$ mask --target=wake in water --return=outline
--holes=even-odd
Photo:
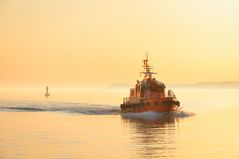
[[[76,113],[88,115],[118,115],[122,114],[123,117],[132,118],[147,118],[158,119],[166,117],[164,116],[177,117],[187,117],[195,115],[194,113],[190,112],[181,111],[166,113],[147,112],[141,113],[121,113],[120,108],[117,106],[103,105],[97,104],[75,103],[53,102],[45,102],[15,101],[0,101],[0,110],[5,111],[26,111],[37,112],[42,111],[61,112]]]
[[[75,103],[47,102],[32,102],[26,101],[28,102],[22,101],[15,102],[9,101],[11,102],[7,101],[3,102],[4,101],[0,101],[0,110],[11,111],[27,111],[36,112],[41,111],[62,112],[75,113],[93,115],[116,115],[120,114],[120,109],[116,106],[105,105],[95,104]]]

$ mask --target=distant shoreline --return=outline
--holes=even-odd
[[[239,89],[239,81],[224,81],[220,82],[200,82],[189,84],[167,84],[167,83],[165,84],[169,87],[186,88],[226,88],[235,89]],[[116,84],[112,84],[107,87],[108,88],[128,88],[133,86],[133,84],[125,83],[114,83]]]
[[[222,82],[199,82],[192,84],[169,84],[169,86],[177,87],[192,88],[200,88],[198,87],[203,88],[230,88],[239,89],[239,81],[224,81]]]

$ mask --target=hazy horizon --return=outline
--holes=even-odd
[[[239,13],[236,7],[239,3],[225,0],[219,2],[215,0],[209,1],[204,0],[198,1],[185,0],[181,1],[145,1],[141,0],[125,1],[104,0],[80,1],[71,0],[67,1],[45,0],[40,1],[30,0],[21,1],[11,0],[0,1],[0,43],[0,93],[1,97],[12,97],[28,99],[44,99],[45,86],[49,86],[49,90],[52,94],[51,98],[57,95],[57,99],[78,100],[97,102],[101,98],[97,95],[103,93],[105,101],[108,95],[113,93],[117,94],[113,101],[120,102],[122,97],[127,96],[130,87],[134,87],[136,80],[141,80],[140,73],[142,69],[142,61],[148,51],[150,64],[158,74],[154,75],[156,79],[165,83],[168,88],[188,88],[205,85],[222,85],[222,88],[233,88],[233,83],[219,83],[225,81],[239,81],[238,53],[239,49],[237,42],[239,35],[237,31],[239,24]],[[73,99],[70,94],[75,94]],[[234,88],[238,88],[236,83]]]
[[[0,87],[0,100],[5,100],[42,101],[51,101],[75,103],[87,103],[102,104],[119,105],[122,101],[123,97],[128,97],[130,88],[134,87],[135,83],[134,84],[120,83],[108,85],[92,85],[94,86],[87,85],[83,86],[77,85],[48,85],[49,89],[50,97],[48,98],[45,97],[45,86],[22,86]],[[220,83],[213,83],[209,84],[207,83],[201,84],[203,83],[187,84],[166,84],[166,91],[171,88],[175,92],[178,98],[184,100],[183,95],[192,93],[190,91],[196,92],[200,92],[204,93],[216,91],[216,90],[226,92],[237,92],[239,89],[239,82],[225,84],[225,82]]]

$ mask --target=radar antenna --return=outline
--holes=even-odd
[[[149,79],[147,78],[151,79],[152,78],[152,74],[158,74],[154,72],[151,72],[151,69],[153,69],[148,62],[149,61],[148,58],[148,53],[146,53],[146,59],[143,60],[143,66],[141,67],[143,67],[145,71],[141,72],[140,73],[140,74],[144,74],[144,79]]]

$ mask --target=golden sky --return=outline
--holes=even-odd
[[[239,81],[239,8],[239,1],[235,0],[20,0],[0,0],[0,85],[44,85],[48,84],[67,85],[101,85],[117,83],[134,83],[138,78],[145,52],[149,52],[149,58],[157,74],[155,77],[167,83],[190,83],[208,81]]]

